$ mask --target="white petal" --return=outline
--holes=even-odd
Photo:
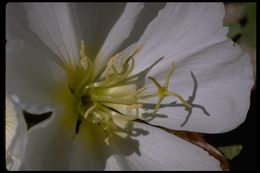
[[[153,68],[150,73],[151,75],[157,73],[166,67],[166,68],[174,61],[190,55],[199,51],[216,43],[218,43],[226,39],[227,28],[223,27],[224,8],[223,4],[207,3],[168,3],[159,13],[157,17],[149,24],[144,33],[138,42],[138,44],[142,44],[144,45],[141,51],[135,57],[136,62],[135,73],[140,72],[154,63],[160,58],[164,56],[164,59],[158,63],[159,65]]]
[[[121,3],[113,3],[70,3],[71,8],[73,16],[73,21],[75,25],[76,32],[80,40],[84,40],[86,44],[86,51],[87,55],[91,58],[95,58],[97,54],[108,34],[111,29],[120,16],[124,9],[125,4]]]
[[[80,40],[76,36],[71,10],[68,4],[64,3],[28,3],[23,5],[25,10],[27,14],[28,19],[28,24],[33,33],[37,35],[48,47],[60,57],[62,57],[64,62],[74,65],[79,62],[79,48]]]
[[[129,139],[125,138],[115,137],[111,139],[111,146],[114,151],[113,156],[108,161],[112,167],[110,170],[115,170],[119,168],[121,170],[220,170],[219,161],[210,156],[207,152],[200,148],[173,135],[158,128],[154,127],[141,123],[135,122],[133,129],[133,133]],[[116,159],[117,163],[114,163]]]
[[[189,113],[180,101],[173,97],[166,98],[158,112],[158,116],[154,116],[147,114],[142,117],[152,124],[160,125],[168,128],[208,133],[220,133],[229,131],[235,128],[245,120],[250,103],[250,92],[253,85],[252,65],[251,65],[249,56],[243,52],[238,45],[233,45],[231,41],[228,41],[215,45],[196,54],[176,62],[176,70],[169,85],[169,91],[177,92],[187,100],[192,96],[192,102],[193,106],[191,115],[184,127],[180,127]],[[154,107],[158,98],[154,98],[146,101],[147,105],[145,106],[150,113]],[[166,68],[165,71],[156,75],[154,77],[162,83],[164,82],[167,70]],[[150,84],[150,92],[154,88],[154,84]],[[191,74],[191,70],[193,73],[195,78],[194,80]]]
[[[7,40],[6,47],[6,87],[8,91],[11,95],[15,94],[20,100],[26,104],[34,105],[36,110],[32,110],[32,112],[37,113],[41,113],[47,110],[47,107],[53,104],[53,98],[50,97],[50,91],[58,85],[64,83],[66,79],[66,75],[62,68],[62,59],[56,55],[40,40],[32,33],[27,23],[26,13],[20,4],[8,4],[7,9],[6,21],[7,27],[7,31],[6,36]],[[39,109],[38,105],[44,106]]]
[[[18,123],[17,112],[14,106],[14,105],[8,97],[6,97],[6,150],[8,149],[15,135],[15,133],[17,129]]]
[[[80,126],[79,133],[76,137],[73,143],[73,144],[70,157],[69,170],[105,170],[106,160],[108,157],[109,151],[104,141],[105,139],[105,135],[106,135],[104,130],[95,124],[84,121]]]
[[[10,96],[6,96],[6,165],[8,170],[19,170],[21,164],[23,159],[24,154],[25,146],[27,139],[26,134],[27,130],[25,121],[21,110],[9,97]]]
[[[52,95],[51,95],[55,88],[62,84],[66,84],[66,76],[64,72],[55,62],[52,58],[52,54],[43,51],[38,47],[33,46],[22,40],[8,40],[7,49],[10,50],[6,55],[6,87],[8,91],[11,95],[16,95],[25,105],[22,107],[27,110],[33,108],[34,106],[36,110],[30,110],[36,113],[41,113],[56,103]],[[31,107],[27,109],[27,105],[31,105]]]
[[[139,3],[128,3],[125,8],[124,12],[115,24],[108,35],[100,51],[97,56],[96,63],[97,64],[99,64],[101,68],[105,65],[107,59],[113,55],[117,50],[123,42],[123,41],[127,39],[135,23],[136,19],[138,16],[143,7],[143,4]]]
[[[66,110],[64,114],[59,116],[55,116],[31,128],[28,133],[28,142],[26,146],[26,151],[23,164],[21,170],[68,170],[69,156],[71,147],[75,132],[76,122],[76,115],[71,112],[70,110]]]

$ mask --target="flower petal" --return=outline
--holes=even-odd
[[[26,13],[20,4],[15,4],[11,3],[7,5],[6,26],[7,33],[6,34],[7,41],[6,46],[6,86],[9,94],[18,96],[20,101],[27,105],[32,105],[30,109],[34,107],[31,113],[42,113],[49,110],[49,106],[54,104],[54,99],[50,97],[50,91],[59,84],[59,85],[65,82],[66,78],[66,74],[62,68],[62,59],[55,54],[38,38],[32,33],[27,23]],[[43,106],[40,109],[39,105]],[[26,105],[22,107],[25,109]]]
[[[250,92],[253,85],[253,80],[252,67],[249,56],[237,45],[233,45],[232,41],[227,41],[210,47],[194,55],[175,62],[176,66],[176,70],[169,85],[169,91],[173,91],[178,93],[194,106],[191,111],[185,108],[185,106],[173,97],[167,97],[161,105],[157,115],[143,114],[143,118],[153,124],[162,126],[173,129],[184,130],[207,133],[220,133],[229,131],[240,125],[245,119],[250,103]],[[153,98],[146,101],[145,112],[154,108],[158,98]],[[160,83],[164,82],[167,71],[166,69],[165,71],[154,76]],[[152,92],[153,88],[155,88],[153,84],[148,84],[147,88]],[[185,125],[181,127],[188,115],[189,117]]]
[[[65,113],[59,116],[55,116],[31,128],[28,133],[28,142],[26,147],[26,151],[23,164],[21,170],[68,170],[69,157],[70,151],[75,133],[76,119],[77,116],[74,114],[72,110],[64,110]]]
[[[97,54],[108,34],[114,24],[120,16],[124,9],[125,4],[123,3],[86,3],[80,3],[70,3],[71,8],[76,31],[78,38],[85,41],[86,45],[86,51],[87,55],[91,58],[95,58]]]
[[[60,57],[62,57],[64,61],[68,64],[74,65],[79,63],[79,47],[80,41],[76,34],[73,21],[71,10],[68,4],[64,3],[28,3],[23,5],[25,10],[27,14],[28,19],[28,24],[32,32],[38,36],[48,47]]]
[[[109,151],[104,141],[106,137],[105,131],[97,125],[84,120],[80,126],[79,132],[75,139],[73,143],[70,157],[69,170],[104,170]]]
[[[97,56],[96,63],[97,64],[102,68],[106,64],[106,60],[112,56],[117,50],[123,42],[125,40],[128,38],[137,18],[144,5],[141,3],[128,3],[125,8],[124,12],[115,24],[108,35],[101,49]]]
[[[125,138],[115,137],[111,139],[111,146],[114,150],[113,158],[111,158],[107,161],[114,167],[108,169],[114,170],[118,168],[121,170],[220,170],[219,161],[208,155],[208,153],[202,149],[192,144],[166,132],[158,128],[154,127],[141,123],[135,122],[133,127],[134,135],[132,134],[131,138]],[[117,165],[115,162],[116,159]]]
[[[155,63],[159,58],[164,57],[163,61],[159,62],[160,66],[156,66],[151,70],[150,75],[154,74],[169,66],[174,60],[183,58],[199,51],[214,44],[218,43],[227,39],[226,36],[228,29],[223,27],[224,9],[223,4],[207,3],[168,3],[158,14],[158,15],[148,26],[144,32],[138,43],[144,45],[140,52],[136,56],[136,61],[135,74]]]
[[[10,96],[6,96],[6,148],[6,165],[8,170],[19,170],[20,167],[24,156],[24,152],[25,146],[27,139],[26,134],[27,130],[25,121],[23,117],[21,109],[8,97]]]
[[[5,126],[6,130],[6,150],[8,149],[15,135],[16,129],[17,131],[18,122],[17,113],[13,103],[11,101],[7,96],[6,98],[6,128]]]
[[[10,50],[6,55],[6,85],[8,92],[12,95],[18,96],[20,102],[24,104],[23,109],[29,110],[33,113],[42,113],[48,110],[52,105],[56,104],[55,100],[52,98],[51,93],[56,87],[63,83],[65,83],[66,75],[62,69],[53,61],[51,54],[46,53],[41,51],[39,48],[32,46],[21,40],[15,39],[17,40],[8,40],[7,49]],[[28,105],[32,105],[29,108]],[[9,49],[14,49],[13,51]]]

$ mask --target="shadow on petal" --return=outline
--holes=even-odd
[[[201,109],[203,113],[207,116],[210,116],[209,112],[208,112],[204,106],[197,104],[195,104],[193,103],[195,99],[197,90],[198,88],[198,83],[196,78],[192,71],[191,70],[191,75],[193,79],[194,85],[192,95],[188,98],[187,102],[192,105],[192,108],[187,108],[184,104],[180,103],[175,102],[177,101],[167,104],[161,104],[159,108],[170,107],[183,107],[187,113],[186,117],[184,121],[180,126],[182,127],[187,123],[189,119],[192,114],[192,110],[195,108]],[[155,118],[166,118],[169,116],[162,114],[155,114],[149,113],[145,112],[147,113],[143,113],[142,117],[147,121],[149,122]],[[144,109],[147,110],[153,110],[156,106],[156,104],[143,104]]]
[[[164,59],[164,57],[160,57],[160,58],[148,67],[142,71],[136,74],[131,76],[128,78],[127,79],[126,84],[133,83],[135,84],[137,88],[142,88],[145,84],[146,79],[145,81],[147,75],[153,67],[157,64],[162,60]]]
[[[86,121],[83,121],[80,126],[79,133],[75,136],[74,143],[73,147],[71,151],[71,160],[70,164],[69,169],[74,170],[104,170],[106,167],[108,158],[113,155],[126,157],[132,155],[134,153],[140,157],[141,153],[139,149],[139,144],[138,140],[132,138],[142,135],[146,136],[150,133],[144,129],[139,128],[135,128],[133,122],[129,122],[129,123],[126,129],[119,128],[118,130],[111,131],[111,133],[103,129],[100,125]]]

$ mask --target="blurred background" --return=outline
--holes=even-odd
[[[224,25],[229,26],[230,30],[227,37],[231,38],[240,45],[249,53],[251,57],[251,61],[254,67],[254,77],[256,80],[255,76],[256,72],[256,3],[250,3],[224,3],[225,5],[226,13],[224,21]]]
[[[251,105],[247,117],[246,121],[236,129],[228,133],[219,134],[215,135],[204,135],[205,139],[211,144],[216,147],[222,146],[226,146],[236,144],[242,144],[243,148],[238,156],[233,159],[229,162],[230,170],[256,170],[256,84],[252,89],[251,96]],[[256,82],[256,3],[249,3],[225,3],[226,15],[225,14],[224,24],[230,28],[228,35],[232,40],[240,45],[244,50],[250,54],[251,61],[253,66],[254,74],[254,78]]]

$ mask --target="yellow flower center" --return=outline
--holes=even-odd
[[[169,81],[174,71],[174,63],[171,67],[165,81],[164,86],[162,86],[152,77],[148,77],[148,79],[152,80],[159,92],[146,94],[141,93],[146,89],[144,87],[138,88],[136,84],[137,77],[135,75],[131,75],[135,65],[134,56],[139,52],[143,45],[136,47],[128,56],[123,56],[122,52],[117,53],[109,59],[106,66],[99,74],[95,74],[95,67],[93,63],[86,53],[86,47],[84,41],[81,41],[80,58],[80,64],[76,69],[70,66],[66,66],[66,70],[68,78],[68,87],[76,102],[76,109],[78,116],[77,118],[79,122],[88,121],[98,125],[109,133],[126,128],[129,121],[133,121],[137,119],[139,115],[139,110],[142,106],[141,100],[153,97],[159,97],[158,101],[153,113],[155,114],[159,109],[161,103],[164,98],[169,96],[173,96],[177,98],[186,106],[190,108],[192,106],[175,92],[169,92],[168,90]]]

